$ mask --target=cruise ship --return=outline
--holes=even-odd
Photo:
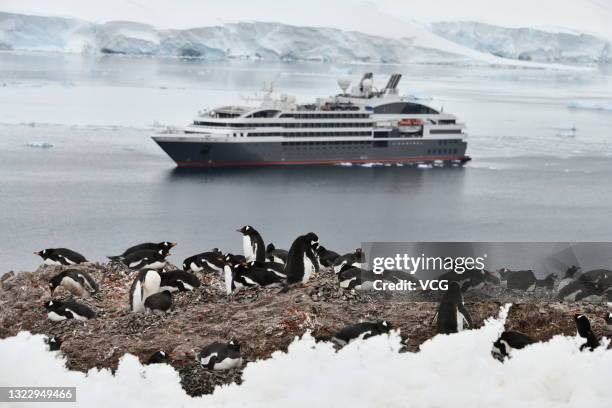
[[[454,115],[439,111],[399,94],[397,87],[402,74],[392,74],[383,89],[375,88],[372,73],[365,73],[354,86],[348,78],[339,79],[340,94],[327,98],[321,98],[310,104],[298,104],[293,96],[276,95],[271,87],[257,99],[257,106],[224,106],[202,111],[194,121],[179,133],[156,134],[153,139],[176,163],[177,167],[219,167],[360,164],[376,163],[452,165],[459,166],[468,161],[465,127]]]

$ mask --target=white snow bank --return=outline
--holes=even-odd
[[[63,359],[47,351],[42,336],[25,333],[0,341],[0,359],[3,363],[0,379],[1,386],[77,386],[77,406],[107,408],[114,400],[124,406],[212,406],[299,407],[328,406],[373,407],[433,407],[456,406],[510,408],[521,407],[608,407],[612,397],[612,388],[608,385],[612,356],[612,352],[601,347],[593,352],[579,352],[577,338],[558,336],[546,343],[537,344],[515,353],[512,359],[503,364],[492,358],[490,352],[492,343],[503,329],[507,307],[497,320],[490,319],[483,328],[458,334],[438,336],[423,344],[419,353],[399,353],[401,339],[397,333],[352,343],[338,352],[328,343],[316,343],[309,334],[289,345],[288,353],[276,352],[270,359],[248,364],[244,372],[242,385],[230,385],[216,389],[213,395],[196,398],[189,398],[180,387],[178,374],[168,365],[142,366],[134,356],[124,355],[114,378],[107,370],[92,370],[87,374],[65,370]]]
[[[568,109],[585,110],[590,110],[608,112],[612,112],[612,103],[596,102],[576,101],[572,101],[567,104]]]

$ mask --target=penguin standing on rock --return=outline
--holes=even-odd
[[[71,319],[85,321],[95,317],[95,313],[88,306],[69,300],[65,301],[53,299],[44,303],[44,307],[48,310],[48,319],[56,322]]]
[[[271,262],[274,262],[282,264],[286,264],[288,255],[288,251],[281,249],[277,249],[271,242],[266,248],[266,259]]]
[[[169,292],[184,291],[192,291],[200,286],[200,281],[196,275],[189,272],[178,270],[163,272],[159,275],[161,276],[160,291],[168,290]]]
[[[240,353],[240,345],[235,340],[231,340],[227,343],[215,342],[203,348],[200,352],[197,357],[198,362],[210,370],[226,370],[242,366],[243,360]]]
[[[266,257],[264,241],[258,231],[251,226],[246,225],[237,230],[237,231],[243,234],[243,249],[244,255],[247,261],[252,261],[265,262]]]
[[[285,273],[287,277],[287,284],[283,291],[284,293],[288,290],[290,285],[300,284],[306,284],[312,275],[318,267],[318,262],[315,254],[313,250],[313,246],[318,243],[318,236],[311,232],[295,239],[289,250],[288,255],[287,263],[285,267]]]
[[[453,281],[449,283],[448,288],[443,295],[437,311],[433,319],[437,321],[437,334],[449,334],[459,332],[463,330],[466,323],[468,328],[473,326],[471,317],[464,305],[461,289],[458,282]]]
[[[331,267],[335,261],[340,255],[337,253],[333,251],[329,250],[322,246],[318,246],[317,250],[317,254],[321,265],[327,267]]]
[[[87,272],[74,269],[68,269],[60,273],[52,278],[49,283],[49,287],[52,295],[58,287],[62,287],[71,293],[76,296],[85,298],[98,292],[99,288],[97,284],[91,276]]]
[[[170,253],[163,249],[158,250],[142,250],[131,253],[121,260],[126,266],[133,270],[142,269],[150,269],[161,270],[167,265],[166,257],[170,255]]]
[[[171,309],[172,305],[172,299],[171,292],[165,289],[164,291],[157,293],[151,295],[147,297],[144,303],[145,312],[149,313],[152,312],[160,312],[164,313]]]
[[[373,323],[369,322],[364,322],[351,325],[348,326],[335,333],[331,338],[331,340],[340,346],[344,346],[357,339],[367,339],[371,337],[387,333],[392,329],[391,325],[385,320]]]
[[[88,262],[86,258],[82,255],[72,250],[65,248],[51,248],[49,249],[45,249],[34,253],[34,255],[37,255],[44,259],[43,265],[60,266],[74,265]]]
[[[502,361],[506,358],[510,358],[513,349],[522,349],[531,344],[535,343],[536,341],[526,334],[516,331],[504,331],[501,335],[499,339],[494,342],[492,351],[492,355],[498,360]]]
[[[148,297],[158,292],[160,287],[161,279],[160,274],[154,270],[141,270],[131,285],[129,296],[130,308],[133,312],[145,312],[145,302]]]
[[[597,337],[592,330],[589,319],[584,315],[580,314],[576,314],[574,317],[575,323],[577,327],[578,335],[587,341],[579,347],[581,351],[587,348],[592,351],[600,345],[599,341]]]
[[[131,247],[125,250],[121,255],[113,256],[108,256],[109,259],[113,261],[118,261],[123,259],[129,255],[135,252],[146,250],[157,251],[162,250],[166,252],[169,252],[171,248],[172,248],[178,244],[167,241],[165,241],[158,243],[151,243],[151,242],[139,244]]]

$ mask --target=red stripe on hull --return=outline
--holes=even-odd
[[[355,164],[382,163],[407,163],[409,164],[421,162],[430,162],[441,161],[445,162],[456,161],[460,161],[462,164],[472,159],[468,156],[449,156],[445,157],[418,157],[407,159],[406,158],[396,159],[366,160],[324,160],[302,161],[259,162],[250,163],[238,162],[227,162],[211,163],[202,161],[186,162],[176,162],[177,166],[182,168],[203,167],[248,167],[271,166],[284,166],[307,165],[328,165],[348,163]]]

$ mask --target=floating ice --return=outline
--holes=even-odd
[[[41,148],[49,148],[53,147],[53,144],[47,142],[37,141],[30,141],[32,142],[28,142],[27,145],[28,147]]]

